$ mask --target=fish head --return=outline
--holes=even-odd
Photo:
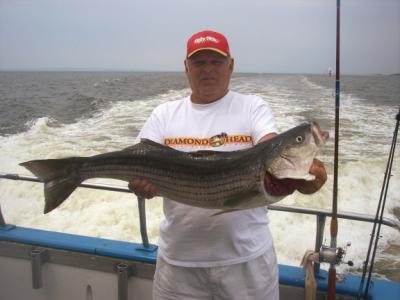
[[[322,131],[316,122],[311,122],[300,125],[281,134],[275,137],[271,142],[273,142],[274,154],[269,162],[267,162],[267,171],[277,178],[281,179],[286,178],[310,180],[315,179],[315,176],[309,173],[309,171],[314,159],[322,146],[324,145],[329,136],[328,132]]]

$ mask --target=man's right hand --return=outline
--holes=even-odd
[[[128,188],[138,196],[141,197],[148,199],[155,197],[157,193],[155,188],[151,183],[144,179],[142,179],[134,178],[130,180],[128,184]]]

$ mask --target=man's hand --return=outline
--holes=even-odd
[[[304,194],[310,194],[314,193],[320,189],[325,183],[327,179],[327,174],[323,163],[317,159],[314,159],[313,163],[310,168],[309,173],[315,176],[316,177],[314,180],[310,181],[301,180],[297,186],[296,189],[300,192]]]
[[[157,195],[157,193],[155,187],[150,183],[147,180],[143,179],[133,178],[128,184],[128,188],[138,196],[141,197],[148,199],[152,198]]]
[[[292,194],[296,190],[304,194],[310,194],[314,193],[320,189],[327,180],[327,174],[324,166],[322,162],[315,158],[310,168],[309,173],[317,177],[313,180],[309,181],[298,179],[277,179],[267,172],[264,181],[264,185],[268,193],[273,196],[286,196]]]

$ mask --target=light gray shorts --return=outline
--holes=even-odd
[[[279,300],[278,266],[274,250],[271,248],[262,255],[248,262],[220,267],[204,267],[199,268],[183,267],[171,265],[166,262],[159,256],[153,285],[153,300],[192,300],[196,299],[213,300]]]

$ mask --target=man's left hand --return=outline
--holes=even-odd
[[[298,191],[304,194],[310,194],[314,193],[320,189],[325,183],[327,179],[327,174],[323,163],[317,159],[314,159],[313,163],[310,168],[309,173],[315,176],[316,177],[315,179],[311,181],[299,180],[299,182],[296,188]]]
[[[327,174],[324,166],[322,162],[317,159],[314,159],[309,171],[308,172],[316,177],[313,181],[309,181],[298,179],[278,179],[267,173],[264,180],[264,185],[268,193],[274,196],[286,196],[292,194],[296,190],[304,194],[310,194],[314,193],[320,189],[327,180]]]

